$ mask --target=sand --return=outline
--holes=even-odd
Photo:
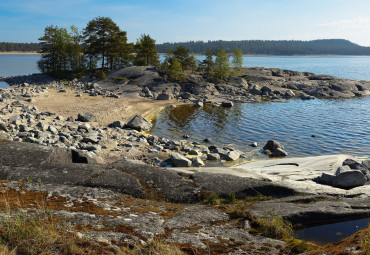
[[[150,115],[162,107],[167,105],[176,103],[176,101],[170,101],[154,100],[143,98],[126,98],[122,97],[118,99],[112,98],[104,98],[100,96],[93,97],[83,93],[81,97],[76,97],[76,92],[68,89],[66,93],[61,93],[53,89],[49,89],[47,93],[35,98],[35,102],[30,103],[37,107],[41,111],[48,111],[53,112],[64,117],[72,116],[76,118],[79,113],[92,112],[97,118],[97,122],[106,125],[115,121],[120,120],[118,121],[128,122],[131,118],[137,114],[148,116]]]
[[[15,51],[12,51],[8,52],[0,52],[0,55],[40,55],[40,53],[36,52],[25,52]]]

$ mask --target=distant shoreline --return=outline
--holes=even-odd
[[[0,55],[40,55],[40,53],[34,51],[30,52],[14,51],[11,51],[7,52],[0,52]]]

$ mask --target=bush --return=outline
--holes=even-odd
[[[102,81],[102,79],[106,79],[106,73],[103,71],[101,71],[99,75],[99,77]]]

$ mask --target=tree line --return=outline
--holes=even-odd
[[[4,42],[0,42],[0,52],[11,52],[15,51],[22,52],[38,52],[40,49],[40,45],[37,43],[22,43]]]
[[[226,53],[231,53],[236,49],[241,49],[244,54],[255,54],[278,55],[355,55],[370,55],[370,47],[362,47],[347,40],[339,39],[320,39],[322,40],[302,41],[297,41],[293,40],[289,41],[285,40],[278,41],[266,40],[252,40],[230,41],[225,41],[221,40],[204,42],[202,41],[194,41],[175,43],[170,43],[158,44],[156,48],[158,52],[163,53],[167,52],[169,50],[173,50],[180,45],[186,47],[192,52],[201,54],[205,54],[207,50],[216,51],[220,48],[224,49]]]
[[[105,75],[104,71],[108,69],[114,69],[132,64],[139,65],[159,65],[159,60],[155,45],[155,40],[148,35],[144,34],[134,43],[127,43],[127,32],[121,30],[117,24],[113,22],[111,18],[105,17],[98,17],[88,22],[89,23],[81,32],[74,25],[68,29],[52,25],[45,28],[43,37],[39,37],[41,58],[38,64],[40,71],[57,77],[80,76],[85,74],[90,71],[101,69],[102,79]]]

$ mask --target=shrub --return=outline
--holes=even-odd
[[[102,70],[99,75],[99,77],[102,81],[102,79],[106,79],[106,73]]]

